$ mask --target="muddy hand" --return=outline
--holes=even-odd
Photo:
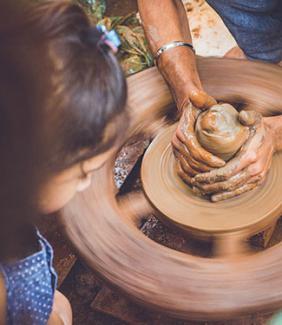
[[[250,134],[248,139],[234,158],[229,161],[224,167],[212,170],[211,172],[199,174],[195,176],[194,181],[196,186],[202,183],[211,184],[219,182],[223,182],[229,180],[233,176],[237,174],[244,169],[250,165],[256,162],[257,158],[257,154],[259,149],[264,142],[265,134],[265,129],[261,120],[261,119],[258,115],[256,119],[252,117],[257,114],[252,112],[248,112],[240,113],[239,118],[242,124],[248,124],[251,120],[255,123],[250,128]]]
[[[225,192],[218,193],[211,196],[211,200],[215,202],[229,198],[231,198],[253,189],[259,185],[263,183],[269,170],[271,166],[272,159],[273,153],[273,145],[271,139],[266,139],[259,150],[257,155],[257,159],[254,163],[249,165],[242,173],[246,175],[245,179],[241,178],[239,182],[238,181],[238,186],[228,188]],[[240,173],[232,177],[239,176]]]
[[[176,157],[182,157],[182,167],[183,167],[185,160],[185,165],[188,166],[187,170],[190,169],[189,176],[193,176],[196,174],[203,172],[207,172],[215,168],[221,167],[225,165],[225,162],[221,159],[213,155],[204,149],[200,144],[197,139],[195,132],[195,123],[200,111],[191,104],[189,104],[183,111],[178,127],[173,137],[172,143]],[[184,172],[186,168],[182,168]]]
[[[250,191],[258,186],[259,185],[254,183],[252,184],[246,184],[236,189],[231,191],[227,191],[222,193],[216,194],[211,197],[211,201],[213,202],[217,202],[232,198],[240,195],[249,191]]]
[[[216,104],[217,104],[216,100],[212,97],[202,90],[198,90],[197,88],[191,90],[189,98],[191,103],[197,108],[202,109],[207,109]]]
[[[197,187],[201,192],[205,193],[214,194],[211,198],[213,201],[217,201],[236,196],[252,189],[261,183],[262,183],[271,165],[272,157],[274,151],[273,146],[273,136],[270,129],[265,126],[260,116],[254,112],[241,112],[240,117],[241,122],[246,125],[250,125],[252,120],[253,125],[250,129],[250,137],[235,157],[222,168],[206,173],[196,175],[192,181],[193,185]]]

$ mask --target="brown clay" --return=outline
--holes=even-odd
[[[191,168],[198,172],[202,172],[209,171],[213,168],[219,167],[223,167],[225,163],[222,159],[218,158],[202,148],[199,142],[195,132],[195,124],[199,115],[201,111],[195,107],[191,103],[184,110],[180,119],[178,127],[174,136],[172,142],[177,152],[177,149],[186,159],[191,164]],[[192,164],[196,161],[189,159],[191,155],[197,159],[196,166]],[[206,163],[208,160],[209,164]]]
[[[208,236],[212,234],[217,234],[225,232],[235,232],[239,230],[246,229],[250,230],[253,224],[267,220],[272,213],[272,208],[276,208],[280,206],[281,201],[278,194],[280,190],[282,179],[282,154],[275,155],[271,169],[265,183],[253,191],[239,196],[247,187],[250,190],[255,188],[256,184],[244,182],[234,190],[237,197],[232,200],[220,201],[233,197],[233,190],[229,183],[224,186],[225,182],[221,183],[224,191],[227,186],[228,191],[223,194],[217,194],[213,197],[213,201],[219,203],[213,203],[201,197],[195,195],[190,187],[187,186],[177,175],[175,168],[175,161],[170,140],[178,124],[175,124],[162,131],[154,140],[146,152],[144,157],[141,172],[141,176],[143,187],[147,196],[154,207],[175,224],[186,230],[194,233]],[[206,184],[207,188],[204,189],[203,192],[213,191],[212,184]],[[191,181],[184,175],[185,182],[189,184]],[[233,181],[233,186],[237,185],[236,177]]]
[[[239,114],[234,107],[229,104],[218,104],[213,106],[209,109],[203,112],[198,116],[195,127],[198,140],[203,147],[210,152],[226,161],[233,157],[245,142],[249,135],[249,129],[240,123],[239,118]]]
[[[265,138],[265,130],[262,123],[259,122],[261,119],[258,112],[257,124],[256,122],[249,130],[250,135],[234,158],[230,160],[227,165],[221,168],[215,169],[208,173],[202,173],[195,176],[192,181],[194,188],[196,187],[203,195],[211,193],[210,199],[214,202],[220,201],[228,198],[232,198],[253,189],[257,186],[261,185],[261,177],[252,177],[247,168],[240,172],[241,161],[242,161],[245,154],[254,150],[255,151],[260,147]],[[224,185],[226,192],[221,192],[221,187]],[[211,187],[214,190],[211,192]],[[247,185],[249,186],[242,186]]]
[[[251,211],[257,203],[266,211],[263,218],[250,223],[240,229],[215,233],[218,244],[217,251],[222,255],[230,252],[241,253],[239,259],[224,255],[219,259],[202,258],[181,253],[159,245],[143,235],[136,227],[137,220],[143,217],[143,211],[132,216],[130,207],[120,207],[116,199],[116,190],[113,183],[113,167],[115,155],[111,160],[99,170],[94,172],[92,187],[75,197],[62,213],[62,222],[72,243],[91,268],[112,284],[139,302],[164,311],[174,316],[186,319],[221,319],[232,318],[243,314],[276,309],[282,307],[282,258],[282,244],[253,255],[242,255],[242,241],[252,234],[268,227],[281,215],[281,183],[278,191],[274,191],[269,202],[262,194],[256,202],[252,197],[259,189],[249,192],[246,204],[238,204],[245,196],[230,200],[213,204],[205,200],[205,204],[210,204],[209,212],[213,214],[207,221],[212,225],[212,219],[217,213],[220,204],[232,204],[238,211],[236,217],[246,210]],[[233,103],[239,102],[265,115],[282,114],[282,69],[274,65],[227,59],[198,59],[200,77],[207,92],[219,101]],[[155,68],[129,78],[129,100],[130,128],[123,144],[131,137],[144,132],[151,135],[156,133],[172,103],[172,99],[167,86]],[[169,202],[170,198],[156,182],[153,190]],[[281,177],[281,162],[275,177]],[[222,225],[229,221],[225,218]],[[228,218],[234,222],[236,218]],[[271,191],[271,184],[267,190]]]
[[[239,114],[231,104],[216,104],[205,111],[201,111],[197,109],[190,104],[183,113],[182,118],[176,131],[172,138],[172,143],[176,160],[176,170],[178,175],[187,185],[191,187],[196,195],[200,195],[214,202],[232,198],[255,188],[262,182],[258,179],[255,183],[247,169],[239,172],[240,161],[244,154],[254,146],[259,146],[264,138],[264,129],[261,122],[262,118],[261,114],[255,111],[241,111]],[[232,160],[225,166],[211,170],[208,166],[210,159],[209,153],[226,161]],[[207,151],[201,155],[202,161],[201,163],[192,158],[190,154],[192,139],[195,147],[200,145]],[[203,158],[207,159],[205,162]]]

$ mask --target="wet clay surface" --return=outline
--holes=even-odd
[[[203,147],[210,152],[226,161],[233,157],[235,154],[241,147],[247,139],[249,135],[248,127],[241,124],[239,120],[239,114],[234,107],[228,104],[220,104],[212,107],[198,116],[195,127],[196,133],[198,140]]]

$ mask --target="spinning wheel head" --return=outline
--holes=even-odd
[[[258,188],[239,197],[216,203],[213,203],[195,195],[189,187],[178,177],[175,167],[175,160],[170,142],[176,126],[174,125],[165,129],[152,143],[148,149],[144,157],[142,167],[142,181],[145,192],[150,201],[160,213],[177,225],[198,235],[207,235],[236,232],[243,232],[247,235],[251,235],[262,230],[279,217],[281,201],[280,194],[282,178],[282,155],[278,154],[274,158],[272,166],[268,176],[264,184]]]

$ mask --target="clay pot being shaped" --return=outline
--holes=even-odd
[[[249,128],[241,124],[239,120],[239,114],[232,105],[224,103],[215,105],[200,114],[196,122],[195,129],[198,140],[205,149],[211,153],[227,161],[235,155],[249,137]]]

